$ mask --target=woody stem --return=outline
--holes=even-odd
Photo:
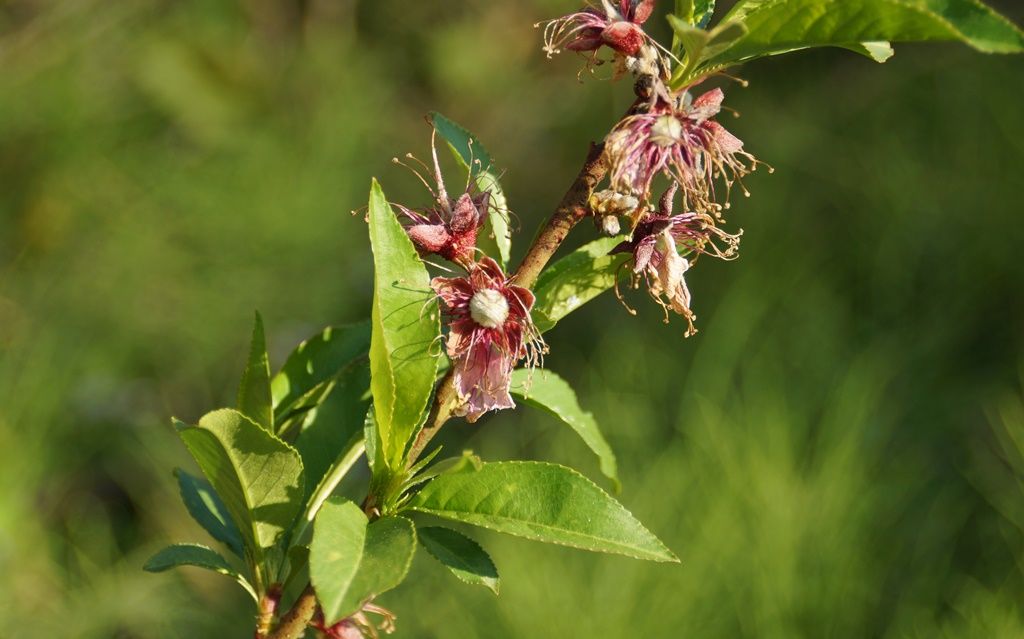
[[[604,153],[604,143],[591,143],[586,160],[578,176],[564,196],[554,214],[548,221],[530,248],[512,279],[513,284],[526,288],[532,288],[541,272],[575,225],[588,215],[589,210],[588,203],[592,191],[604,177],[608,169]]]

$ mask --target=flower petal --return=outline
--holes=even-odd
[[[721,151],[726,154],[730,154],[737,153],[743,149],[744,143],[737,137],[732,134],[717,122],[705,122],[704,125],[712,134],[716,143]]]
[[[425,251],[432,253],[436,253],[443,249],[452,238],[443,225],[423,224],[417,224],[406,229],[409,236],[417,247]]]
[[[636,25],[630,22],[621,21],[612,24],[602,31],[601,36],[606,44],[626,56],[634,56],[638,53],[642,46],[644,41],[644,35],[641,29]]]
[[[465,400],[462,410],[470,423],[477,421],[483,414],[491,410],[512,409],[515,405],[509,393],[511,374],[514,363],[510,357],[503,354],[488,344],[480,344],[465,355],[455,361],[455,380],[460,394]]]
[[[657,0],[638,0],[635,7],[632,11],[632,15],[624,13],[626,15],[636,24],[644,24],[649,18],[653,12]],[[631,0],[623,0],[624,5]]]

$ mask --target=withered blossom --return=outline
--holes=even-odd
[[[638,55],[644,45],[654,41],[643,31],[642,26],[649,18],[654,10],[655,0],[620,0],[616,5],[609,0],[602,0],[601,7],[588,6],[576,12],[545,23],[544,48],[549,57],[563,49],[580,52],[595,52],[603,46],[607,46],[622,56],[633,57]]]
[[[715,179],[721,179],[727,190],[725,201],[732,186],[757,167],[757,159],[742,149],[744,143],[711,118],[721,111],[724,94],[721,89],[716,88],[689,102],[689,94],[685,91],[675,95],[669,101],[658,100],[644,112],[627,116],[606,137],[605,143],[610,165],[610,181],[613,189],[647,199],[654,178],[661,173],[680,186],[688,209],[717,213],[724,207],[716,202]]]
[[[512,284],[497,262],[487,256],[470,268],[467,276],[454,278],[435,277],[430,284],[444,304],[449,329],[446,350],[453,363],[456,388],[462,401],[457,414],[466,416],[469,422],[474,422],[487,411],[511,408],[515,405],[509,393],[510,377],[517,362],[526,359],[528,365],[538,364],[544,345],[530,315],[535,299],[529,290]]]
[[[715,218],[704,213],[690,212],[672,215],[672,200],[677,188],[673,184],[662,198],[658,214],[649,213],[642,217],[630,240],[622,242],[613,249],[612,253],[631,253],[633,277],[638,278],[642,275],[646,281],[649,294],[665,309],[667,323],[669,309],[687,320],[687,338],[696,333],[696,317],[691,308],[692,297],[685,280],[685,274],[700,255],[705,254],[728,260],[737,258],[740,234],[729,234],[717,227]],[[681,255],[680,251],[685,252],[691,259]]]
[[[399,204],[395,205],[406,218],[405,229],[421,255],[437,255],[447,260],[465,265],[472,263],[475,257],[477,237],[481,226],[491,204],[489,191],[473,193],[471,184],[467,183],[466,190],[455,200],[448,195],[438,161],[435,141],[436,131],[432,141],[433,176],[436,188],[431,187],[419,172],[408,166],[421,180],[433,196],[436,205],[420,210],[411,209]],[[402,164],[396,157],[395,162]]]

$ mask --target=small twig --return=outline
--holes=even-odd
[[[257,620],[257,628],[255,634],[255,639],[265,639],[269,633],[277,607],[279,604],[281,596],[281,587],[275,583],[261,599],[259,605],[259,614]]]
[[[539,275],[574,226],[589,213],[588,201],[593,190],[604,177],[608,169],[604,156],[604,143],[591,143],[586,160],[578,176],[564,196],[556,211],[539,234],[512,279],[514,284],[530,289],[535,283]]]
[[[439,384],[435,399],[424,425],[410,449],[408,457],[407,468],[411,467],[422,453],[427,445],[441,428],[450,418],[453,410],[458,399],[458,395],[455,388],[454,371],[454,366],[444,377]]]
[[[277,629],[267,639],[298,639],[303,636],[316,610],[317,604],[316,596],[311,583],[303,591],[290,610],[282,619]]]

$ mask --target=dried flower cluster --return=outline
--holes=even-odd
[[[673,92],[667,84],[674,58],[642,30],[655,8],[655,0],[606,0],[544,24],[544,49],[550,56],[564,48],[587,56],[586,69],[600,65],[599,52],[610,50],[619,76],[629,73],[637,80],[638,102],[604,139],[604,161],[607,165],[607,187],[591,194],[588,205],[600,232],[611,237],[630,232],[613,252],[631,254],[632,286],[644,283],[651,297],[666,311],[681,315],[687,322],[686,336],[696,333],[689,289],[684,276],[702,254],[732,260],[737,254],[740,234],[730,234],[719,228],[730,190],[759,164],[738,139],[715,120],[723,108],[724,92],[716,87],[694,98],[690,86]],[[408,235],[423,256],[434,255],[453,263],[466,272],[462,277],[435,277],[430,285],[444,306],[447,327],[446,352],[451,361],[459,403],[455,412],[472,422],[488,411],[514,407],[509,391],[511,373],[520,361],[536,366],[547,348],[531,318],[534,294],[514,284],[498,263],[477,249],[477,237],[493,203],[490,192],[475,190],[471,180],[456,198],[448,194],[437,158],[436,145],[432,145],[433,167],[420,163],[435,185],[412,167],[433,196],[433,205],[417,211],[400,205]],[[652,203],[652,188],[660,178],[667,183],[657,208]],[[681,196],[678,212],[673,201],[677,193]]]
[[[643,279],[651,296],[666,310],[680,314],[687,322],[686,336],[696,333],[690,293],[683,276],[702,253],[729,260],[737,256],[739,237],[719,229],[734,184],[744,190],[742,179],[757,168],[758,160],[744,149],[743,142],[715,120],[723,108],[724,92],[718,87],[693,98],[693,85],[672,92],[666,81],[674,58],[662,52],[641,27],[654,10],[654,0],[622,0],[617,7],[604,0],[599,8],[591,6],[545,24],[545,49],[549,55],[562,48],[588,53],[587,68],[594,66],[598,50],[610,48],[619,69],[630,71],[637,81],[639,99],[633,111],[619,122],[605,138],[605,156],[609,166],[609,188],[591,197],[591,208],[603,232],[621,228],[614,216],[629,216],[631,236],[615,248],[615,252],[632,252],[633,285]],[[652,189],[659,176],[669,183],[657,210],[652,203]],[[681,195],[681,213],[673,214],[672,199],[678,191]]]

